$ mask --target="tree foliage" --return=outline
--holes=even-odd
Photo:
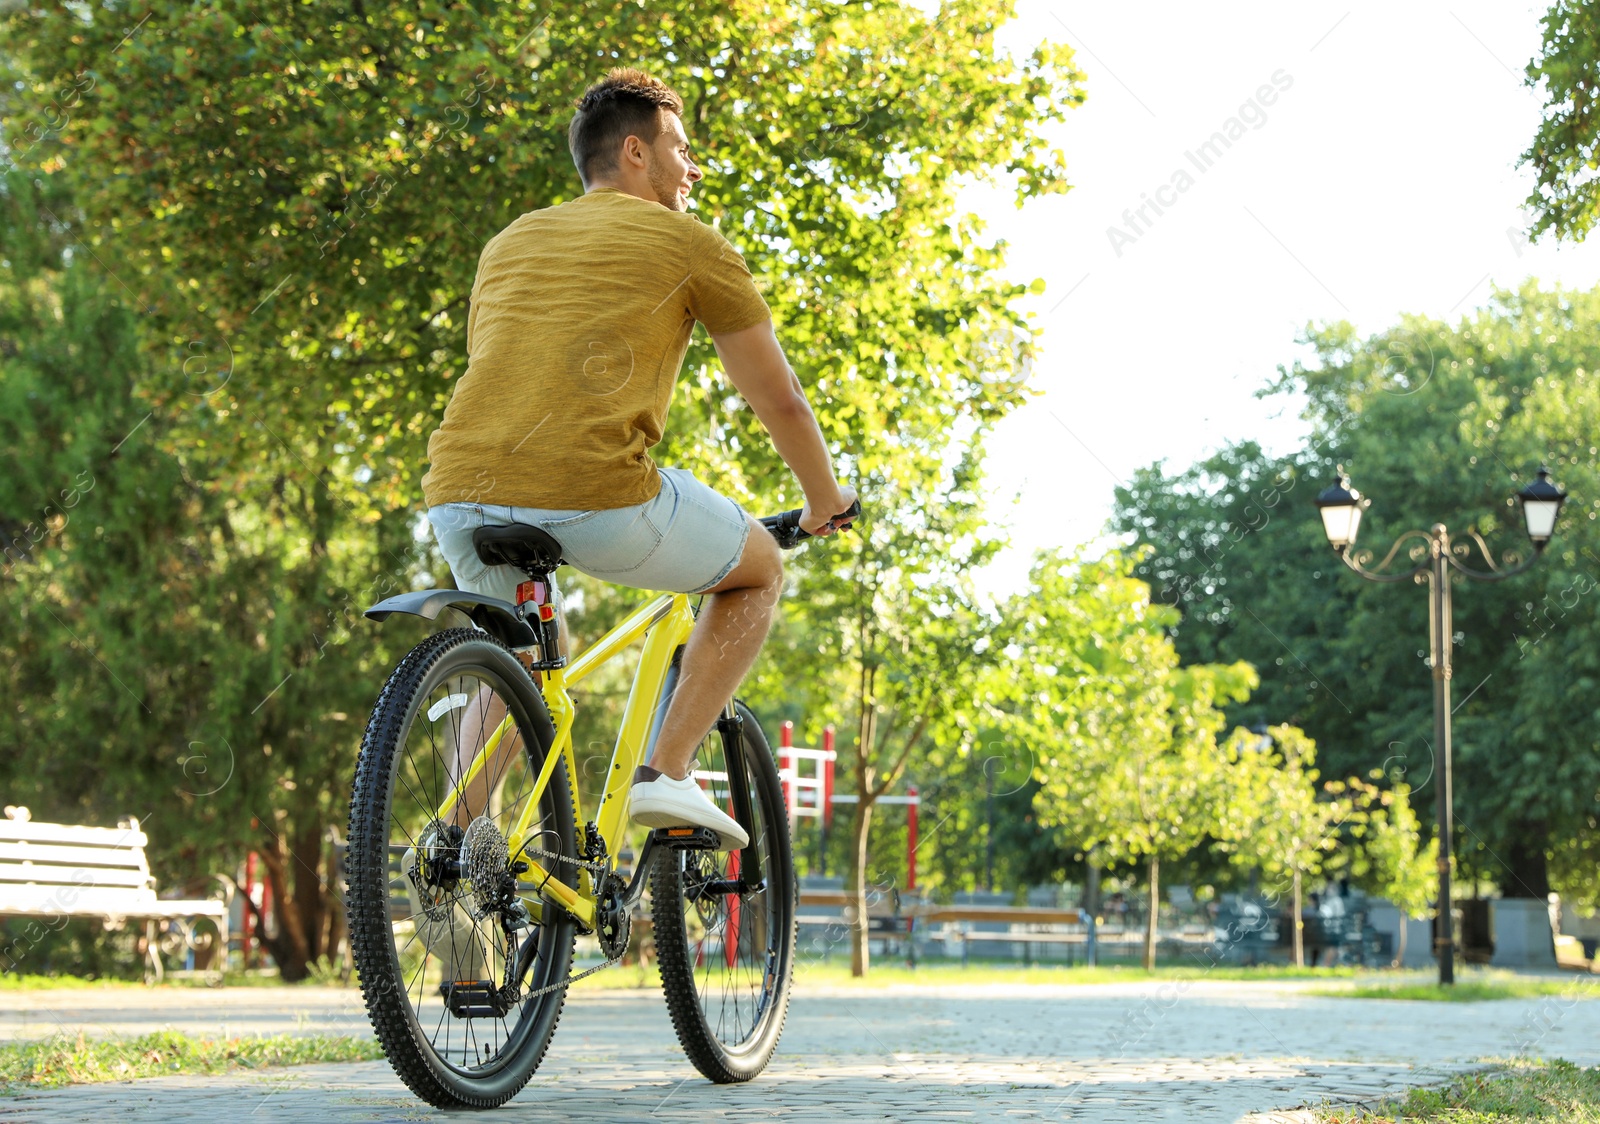
[[[1549,231],[1559,237],[1582,242],[1600,217],[1600,90],[1600,7],[1590,0],[1557,0],[1543,17],[1541,51],[1526,67],[1527,85],[1543,89],[1544,111],[1533,141],[1520,160],[1535,170],[1536,184],[1526,203],[1536,217],[1532,229],[1534,238]]]
[[[1383,552],[1402,531],[1444,522],[1484,567],[1466,532],[1479,531],[1501,564],[1505,551],[1527,551],[1521,517],[1511,497],[1545,463],[1571,495],[1550,547],[1531,571],[1500,584],[1464,583],[1455,587],[1455,795],[1460,843],[1498,872],[1504,893],[1538,897],[1547,892],[1546,854],[1565,840],[1591,833],[1600,796],[1600,760],[1591,718],[1600,703],[1600,657],[1588,641],[1600,615],[1595,576],[1600,479],[1593,449],[1599,421],[1600,291],[1546,290],[1531,282],[1517,291],[1497,290],[1490,304],[1453,326],[1413,316],[1364,340],[1343,322],[1307,331],[1316,359],[1282,372],[1275,388],[1305,392],[1312,433],[1307,449],[1278,459],[1242,443],[1175,475],[1153,465],[1118,495],[1117,524],[1155,549],[1147,564],[1158,593],[1175,589],[1184,617],[1175,639],[1185,658],[1251,660],[1262,669],[1263,686],[1235,718],[1297,725],[1316,737],[1326,770],[1333,776],[1391,773],[1432,798],[1434,762],[1426,596],[1421,587],[1369,584],[1348,573],[1327,550],[1311,500],[1339,461],[1372,502],[1361,527],[1361,547]],[[1207,556],[1204,543],[1228,543]]]
[[[1112,554],[1091,562],[1046,553],[1031,571],[1029,592],[1015,606],[1021,625],[1011,636],[1017,663],[1006,670],[1014,690],[1016,730],[1038,747],[1036,810],[1041,823],[1063,842],[1100,863],[1143,863],[1149,874],[1150,912],[1145,962],[1153,963],[1161,861],[1181,858],[1220,828],[1217,813],[1228,785],[1226,756],[1216,737],[1224,723],[1223,705],[1244,700],[1257,680],[1249,664],[1179,666],[1178,652],[1164,631],[1178,616],[1172,609],[1151,604],[1149,587],[1131,575],[1134,559]]]
[[[11,463],[0,477],[0,524],[7,547],[0,596],[9,626],[0,637],[10,707],[0,714],[0,739],[20,750],[0,760],[8,802],[29,804],[36,818],[109,825],[132,813],[147,825],[162,887],[210,891],[208,876],[232,871],[225,857],[259,850],[278,906],[268,945],[291,980],[337,939],[340,924],[327,862],[326,828],[340,802],[374,676],[398,653],[381,642],[346,645],[361,599],[413,565],[414,543],[406,525],[366,523],[332,500],[315,475],[218,478],[203,449],[193,457],[169,451],[170,420],[136,397],[149,365],[139,346],[135,313],[105,286],[94,258],[40,214],[69,212],[70,203],[13,171],[0,189],[0,439]]]
[[[852,937],[852,970],[861,975],[868,969],[865,899],[871,864],[867,846],[875,802],[902,782],[911,766],[931,772],[948,766],[952,757],[970,758],[994,712],[995,618],[974,591],[971,575],[1002,546],[985,528],[977,468],[982,448],[975,441],[957,464],[929,479],[908,457],[870,476],[863,493],[876,498],[882,514],[866,517],[851,534],[812,547],[816,557],[796,575],[787,611],[805,645],[770,644],[767,674],[757,678],[755,694],[803,691],[809,723],[833,722],[846,733],[841,771],[858,800],[851,812],[848,878],[858,901]],[[890,882],[899,882],[899,860],[888,873]]]
[[[1348,792],[1350,834],[1356,845],[1348,849],[1347,871],[1354,882],[1397,906],[1404,914],[1417,915],[1428,910],[1436,897],[1438,840],[1423,840],[1420,822],[1410,801],[1411,789],[1403,781],[1386,788],[1354,776],[1343,782],[1329,782],[1328,789],[1341,797]]]
[[[1226,818],[1219,831],[1219,843],[1241,867],[1259,869],[1290,890],[1292,963],[1304,965],[1302,892],[1305,880],[1322,874],[1325,859],[1339,841],[1337,828],[1348,818],[1348,801],[1329,799],[1317,790],[1316,744],[1296,727],[1284,725],[1269,728],[1265,746],[1248,731],[1237,730],[1228,745],[1228,783],[1225,787]]]
[[[961,0],[928,17],[908,5],[574,4],[275,6],[160,0],[133,9],[106,0],[63,8],[12,9],[0,16],[0,94],[10,161],[47,188],[26,236],[68,241],[137,335],[139,359],[120,363],[120,409],[182,485],[129,499],[128,520],[150,522],[107,546],[181,579],[174,617],[242,654],[213,657],[192,637],[159,644],[147,617],[126,623],[123,662],[193,708],[242,756],[214,853],[175,868],[189,875],[249,845],[276,847],[286,908],[300,879],[314,920],[327,884],[326,828],[340,819],[359,724],[407,627],[383,644],[356,614],[389,583],[436,584],[412,537],[426,442],[463,367],[467,302],[481,246],[518,215],[579,193],[564,136],[577,96],[613,64],[643,65],[685,93],[686,125],[706,172],[693,205],[746,253],[836,456],[866,497],[870,526],[837,579],[825,552],[793,568],[793,594],[837,618],[785,621],[779,637],[805,641],[788,690],[763,696],[785,706],[804,696],[813,715],[853,714],[864,790],[879,789],[949,724],[948,707],[918,730],[896,718],[929,701],[976,650],[984,626],[951,567],[978,547],[972,488],[983,431],[1025,397],[1032,329],[1012,304],[1029,288],[1000,278],[1005,251],[954,204],[958,188],[977,179],[1004,182],[1021,198],[1066,188],[1064,158],[1043,133],[1083,97],[1069,49],[1049,42],[1018,58],[995,47],[995,30],[1013,14],[1009,0]],[[721,378],[709,339],[695,338],[660,461],[684,465],[754,509],[794,506],[798,496],[751,412]],[[83,760],[169,737],[133,711],[117,715],[116,747],[69,741]],[[28,683],[25,725],[44,705],[75,713],[90,687]],[[85,570],[50,587],[59,598],[84,601],[92,581]],[[609,614],[591,602],[573,623],[598,630]],[[30,618],[24,643],[50,649],[53,635]],[[31,492],[0,516],[25,522]],[[317,943],[274,948],[292,964]],[[157,521],[158,500],[190,505]],[[109,814],[104,792],[81,801]]]

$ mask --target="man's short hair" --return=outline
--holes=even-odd
[[[683,99],[663,82],[634,68],[619,67],[611,70],[603,79],[589,87],[577,104],[577,111],[569,127],[569,149],[585,188],[596,178],[617,171],[619,145],[631,134],[648,143],[653,143],[659,136],[661,129],[660,111],[664,109],[682,116]]]

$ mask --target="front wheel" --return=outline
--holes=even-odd
[[[794,960],[797,895],[784,793],[768,742],[751,710],[738,702],[739,732],[714,731],[700,747],[695,779],[748,830],[753,844],[740,852],[657,850],[652,873],[652,910],[661,980],[676,1033],[688,1057],[704,1076],[718,1084],[748,1081],[762,1072],[774,1052],[786,1018]]]

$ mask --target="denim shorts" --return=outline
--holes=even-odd
[[[472,532],[483,526],[522,524],[540,527],[562,543],[564,560],[577,570],[604,581],[654,591],[701,593],[723,581],[740,560],[751,523],[737,503],[714,492],[683,469],[660,468],[661,488],[656,497],[640,505],[615,509],[555,510],[472,503],[449,503],[429,508],[428,516],[435,538],[459,588],[515,602],[516,587],[526,575],[510,566],[487,566],[478,558],[472,542]]]

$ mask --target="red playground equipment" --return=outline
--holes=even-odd
[[[795,824],[800,816],[818,820],[820,837],[825,841],[827,830],[831,827],[835,805],[859,803],[859,795],[836,793],[835,788],[835,729],[830,725],[824,729],[822,749],[797,747],[793,745],[794,723],[786,720],[780,727],[779,769],[791,824]],[[918,819],[920,799],[915,785],[908,787],[906,795],[883,795],[874,802],[878,805],[904,805],[907,809],[907,891],[916,889],[916,852],[918,845]],[[801,769],[807,762],[810,766],[809,776]]]

